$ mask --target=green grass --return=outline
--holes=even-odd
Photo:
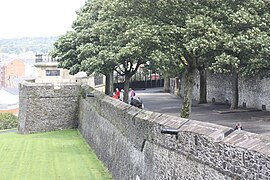
[[[44,133],[25,135],[21,135],[17,133],[12,133],[0,134],[0,180],[52,180],[56,179],[69,180],[107,180],[112,178],[108,171],[104,166],[97,158],[93,152],[77,130],[66,130],[62,131],[59,131]]]

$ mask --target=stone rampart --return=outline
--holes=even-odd
[[[254,108],[261,110],[265,110],[270,111],[270,78],[261,79],[257,77],[246,79],[239,76],[239,87],[238,85],[239,93],[239,107]],[[214,102],[231,104],[232,99],[232,78],[230,75],[218,74],[214,74],[208,71],[207,76],[207,102],[212,102],[214,99]],[[170,89],[171,93],[178,95],[179,90],[180,92],[180,96],[184,95],[183,94],[183,83],[182,85],[183,80],[180,81],[180,86],[175,86],[175,81],[179,81],[174,78],[171,78],[170,83]],[[193,99],[199,101],[200,97],[200,79],[198,71],[195,79],[195,83],[193,91]]]
[[[270,78],[259,79],[259,78],[244,79],[240,77],[239,80],[239,106],[242,107],[244,103],[247,108],[255,108],[269,111],[270,109]],[[211,102],[213,97],[214,99],[215,97],[216,102],[226,102],[230,103],[232,98],[232,86],[231,81],[232,83],[231,77],[229,76],[218,74],[214,74],[208,73],[207,86],[207,93],[208,101]]]
[[[231,128],[213,124],[156,113],[139,109],[107,96],[88,87],[81,87],[75,84],[56,86],[48,84],[39,85],[41,84],[23,83],[20,88],[20,132],[24,134],[34,132],[52,131],[53,130],[74,128],[78,127],[82,135],[93,149],[99,158],[108,168],[116,180],[162,180],[166,179],[171,180],[193,179],[199,180],[262,179],[267,180],[270,176],[270,138],[267,136],[259,135],[242,131],[233,131]]]
[[[19,114],[19,133],[26,134],[36,132],[42,132],[56,130],[64,129],[77,128],[78,120],[78,113],[80,89],[80,85],[70,84],[55,85],[47,83],[45,84],[39,84],[27,82],[24,82],[20,85],[19,104],[20,109]]]
[[[269,137],[250,133],[243,131],[233,131],[231,128],[208,123],[185,119],[138,109],[122,102],[111,98],[92,90],[87,89],[87,92],[92,94],[80,101],[79,125],[79,129],[81,133],[86,140],[95,151],[98,156],[106,165],[112,173],[113,177],[118,180],[124,180],[129,179],[140,180],[189,179],[213,180],[232,179],[269,179],[270,175],[270,141]]]

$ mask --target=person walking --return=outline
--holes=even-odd
[[[130,88],[129,97],[131,101],[135,96],[136,95],[134,89]]]
[[[124,95],[124,90],[122,88],[120,91],[120,100],[123,101]]]

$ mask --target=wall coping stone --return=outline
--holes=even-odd
[[[155,120],[156,119],[163,115],[163,114],[155,112],[145,110],[141,110],[143,111],[140,111],[140,113],[136,115],[136,119],[137,118],[149,121],[150,122],[154,122]]]
[[[232,131],[232,128],[215,124],[204,122],[193,120],[188,120],[190,121],[186,121],[186,123],[178,130],[204,135],[213,139],[216,141],[220,141],[224,138],[226,133]]]
[[[224,138],[223,142],[229,144],[245,149],[255,151],[266,155],[270,157],[270,137],[263,135],[261,135],[244,131],[240,130],[236,130],[238,131],[235,131],[231,134],[225,138]]]
[[[178,129],[189,120],[187,119],[186,119],[174,116],[163,114],[160,115],[160,116],[153,119],[153,123],[154,122],[165,127],[170,128]]]

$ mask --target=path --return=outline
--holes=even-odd
[[[241,123],[244,130],[249,132],[253,132],[259,134],[264,134],[270,136],[270,111],[247,110],[243,111],[244,110],[233,112],[229,111],[229,106],[225,105],[215,105],[211,103],[207,104],[199,104],[195,103],[192,107],[192,111],[190,119],[207,122],[223,125],[223,126],[234,127],[237,122]],[[175,96],[171,94],[162,92],[162,88],[153,88],[151,89],[141,90],[137,90],[136,93],[137,96],[140,96],[144,103],[145,109],[151,111],[167,114],[175,116],[180,116],[180,111],[182,102],[181,98]]]

